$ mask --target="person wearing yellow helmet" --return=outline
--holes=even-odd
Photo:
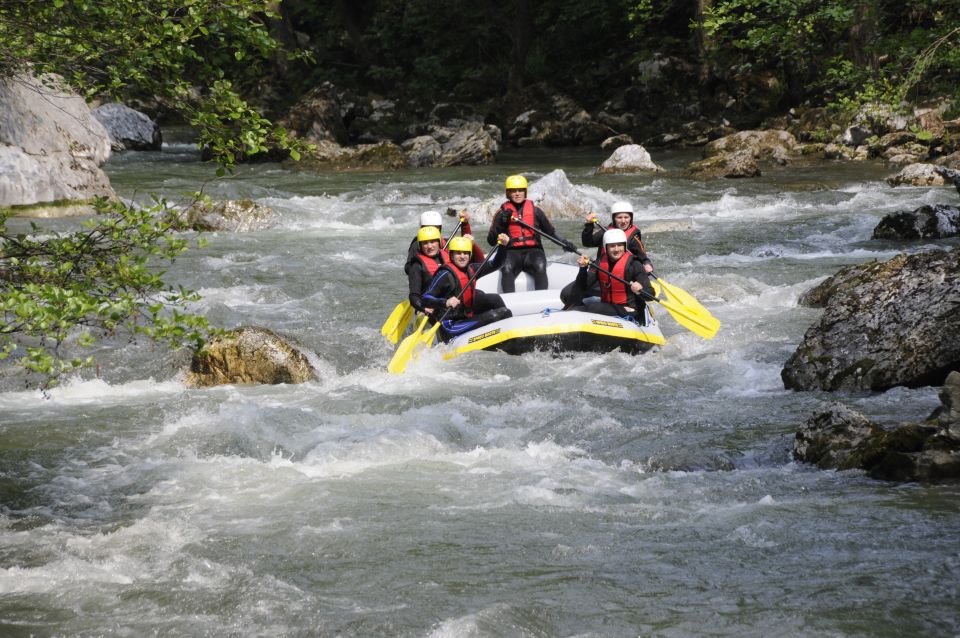
[[[417,250],[413,257],[409,259],[405,267],[408,278],[409,300],[412,307],[419,312],[432,312],[432,310],[424,307],[422,300],[423,292],[438,269],[449,262],[448,251],[440,247],[442,239],[440,229],[432,225],[420,227],[417,236]]]
[[[565,301],[575,309],[611,316],[630,317],[642,325],[645,323],[645,299],[653,298],[654,293],[642,261],[627,250],[627,237],[624,231],[618,228],[605,230],[602,240],[604,252],[602,257],[595,261],[599,268],[590,267],[591,260],[586,255],[581,255],[578,261],[580,268],[574,284],[575,293],[573,298]],[[584,298],[590,295],[598,287],[601,301],[584,303]],[[619,280],[630,282],[628,286]]]
[[[545,255],[540,236],[516,220],[522,220],[524,224],[548,234],[565,243],[568,250],[575,250],[575,245],[557,234],[556,230],[544,212],[526,197],[528,185],[526,178],[521,175],[511,175],[504,181],[507,199],[493,217],[487,239],[491,246],[495,244],[500,234],[508,234],[510,241],[505,247],[507,255],[501,271],[501,288],[503,292],[515,292],[515,277],[521,272],[527,272],[533,276],[536,290],[546,289],[548,285]]]
[[[439,268],[423,294],[423,304],[435,313],[444,309],[450,309],[442,320],[439,333],[442,340],[446,341],[455,336],[493,322],[512,316],[511,310],[507,309],[500,295],[476,289],[476,279],[496,270],[501,267],[507,253],[502,247],[491,261],[473,260],[473,241],[466,237],[455,237],[447,244],[451,262]],[[510,238],[504,234],[497,238],[505,244]]]

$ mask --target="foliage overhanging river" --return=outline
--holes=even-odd
[[[600,153],[540,151],[505,155],[497,166],[371,174],[310,175],[270,165],[241,166],[236,176],[205,187],[214,198],[253,197],[280,212],[281,224],[267,232],[208,235],[209,246],[180,258],[168,276],[204,294],[199,308],[219,326],[265,325],[316,353],[319,383],[185,390],[176,371],[184,357],[138,341],[100,352],[100,377],[69,380],[45,397],[8,382],[0,390],[0,631],[1,635],[520,636],[951,636],[960,631],[960,487],[893,485],[792,463],[790,452],[797,425],[835,398],[886,424],[923,418],[938,404],[937,388],[896,389],[878,396],[784,391],[779,370],[819,311],[797,307],[797,296],[844,265],[894,256],[902,246],[867,241],[881,215],[927,203],[955,203],[953,188],[890,188],[881,180],[891,169],[873,164],[829,164],[807,169],[772,169],[760,179],[701,183],[664,175],[595,177]],[[534,179],[558,167],[600,202],[630,199],[657,270],[703,302],[724,324],[714,341],[702,341],[659,312],[668,345],[644,356],[474,353],[442,364],[433,350],[398,377],[385,372],[392,350],[379,333],[380,324],[405,293],[402,260],[422,209],[472,208],[500,192],[503,176],[519,171]],[[107,167],[118,193],[139,198],[154,191],[172,199],[213,173],[187,145],[173,144],[162,153],[117,155]],[[654,155],[666,168],[679,169],[690,155]],[[560,233],[578,240],[579,221],[558,221]],[[548,256],[569,261],[549,245]]]

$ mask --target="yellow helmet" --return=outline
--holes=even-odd
[[[419,229],[417,235],[417,241],[422,242],[436,240],[440,240],[441,236],[440,229],[434,226],[424,226]]]
[[[451,239],[447,247],[448,252],[465,252],[472,253],[473,244],[470,238],[459,236]]]
[[[512,175],[506,178],[505,185],[505,190],[518,189],[528,190],[528,183],[526,178],[521,175]]]

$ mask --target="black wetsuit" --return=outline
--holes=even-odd
[[[512,242],[506,246],[507,256],[502,268],[500,285],[504,293],[515,292],[515,280],[520,271],[533,275],[536,290],[548,289],[549,284],[546,270],[547,264],[540,235],[534,235],[535,246],[517,246]],[[509,234],[512,212],[504,207],[509,202],[505,202],[494,216],[487,237],[488,243],[492,246],[497,243],[498,236],[502,233]],[[561,241],[569,243],[557,234],[556,230],[544,212],[538,207],[534,206],[534,220],[533,227],[556,238]],[[524,202],[514,205],[518,210],[522,209]]]

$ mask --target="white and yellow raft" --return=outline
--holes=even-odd
[[[534,291],[532,278],[524,274],[517,277],[515,293],[499,293],[514,316],[460,335],[450,341],[443,356],[447,359],[476,350],[498,350],[513,354],[520,354],[536,350],[557,352],[608,352],[616,350],[638,355],[666,342],[648,306],[645,315],[645,324],[641,325],[629,319],[570,310],[564,311],[560,296],[561,288],[575,279],[579,268],[570,264],[550,263],[548,267],[549,289]],[[494,272],[477,280],[477,288],[486,292],[500,292],[499,272]]]

